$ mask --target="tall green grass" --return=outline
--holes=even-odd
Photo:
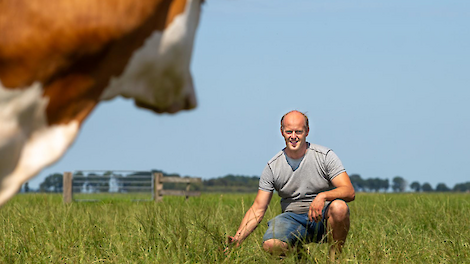
[[[114,201],[110,200],[93,203],[82,202],[63,205],[61,195],[41,194],[18,195],[0,209],[0,263],[255,263],[326,263],[329,247],[325,244],[308,244],[281,260],[263,252],[261,244],[267,221],[280,212],[279,199],[275,196],[261,224],[240,248],[233,248],[224,254],[226,236],[234,234],[245,212],[251,205],[256,194],[206,194],[186,200],[182,197],[164,197],[163,203]],[[355,201],[350,203],[351,215],[351,230],[343,252],[338,259],[342,263],[468,263],[470,259],[470,194],[367,194],[359,193]]]

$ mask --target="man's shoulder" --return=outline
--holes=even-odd
[[[329,148],[321,145],[310,143],[309,144],[309,150],[313,151],[318,154],[327,156],[326,155],[328,154],[328,152],[333,151]]]
[[[268,165],[270,165],[275,162],[279,160],[280,160],[281,157],[284,157],[284,148],[283,150],[279,151],[273,158],[268,161]]]

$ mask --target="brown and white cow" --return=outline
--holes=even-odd
[[[59,159],[75,139],[82,123],[100,100],[108,100],[120,95],[135,100],[136,105],[159,113],[166,112],[172,113],[185,109],[193,109],[196,105],[192,79],[189,69],[195,32],[198,24],[202,0],[47,0],[0,0],[0,206],[18,191],[23,183],[38,173],[43,168]]]

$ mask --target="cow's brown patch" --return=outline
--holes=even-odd
[[[134,51],[143,45],[145,39],[156,30],[162,31],[176,16],[184,11],[186,0],[97,0],[42,1],[38,0],[2,0],[0,4],[0,78],[4,87],[11,89],[30,86],[33,82],[39,82],[43,85],[44,95],[50,98],[47,114],[49,124],[67,123],[73,119],[81,121],[90,113],[99,100],[101,94],[112,76],[120,75],[128,62]]]

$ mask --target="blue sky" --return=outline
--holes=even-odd
[[[273,0],[208,0],[204,6],[193,55],[192,70],[199,104],[197,109],[172,115],[158,115],[136,108],[130,100],[118,99],[100,104],[86,121],[76,141],[61,160],[44,170],[30,182],[32,187],[38,186],[50,173],[79,170],[144,170],[159,169],[169,173],[207,178],[214,178],[229,174],[260,175],[267,161],[285,146],[279,131],[279,119],[285,112],[295,109],[306,112],[312,125],[308,141],[332,148],[341,159],[349,174],[359,174],[364,178],[390,178],[400,176],[409,181],[428,182],[432,185],[443,182],[449,187],[470,180],[467,165],[470,161],[470,33],[470,1],[314,1],[299,0],[292,2]]]

